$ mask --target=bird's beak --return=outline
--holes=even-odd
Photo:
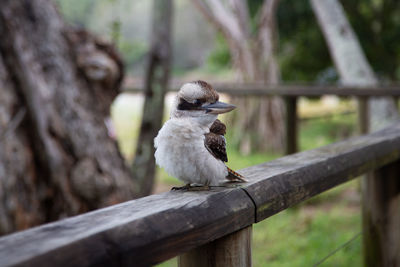
[[[211,104],[203,105],[202,108],[203,109],[207,111],[207,113],[214,114],[219,114],[226,113],[236,108],[234,105],[218,101],[216,102]]]

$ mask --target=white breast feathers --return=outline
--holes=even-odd
[[[227,168],[223,162],[215,158],[206,148],[204,144],[205,134],[209,132],[209,128],[194,124],[189,119],[183,118],[172,118],[166,122],[160,131],[154,141],[156,150],[155,154],[156,162],[159,166],[164,168],[168,174],[177,178],[188,184],[217,185],[224,181],[228,173]]]

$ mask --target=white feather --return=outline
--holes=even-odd
[[[159,166],[164,168],[168,174],[175,177],[188,184],[191,183],[207,185],[217,185],[224,181],[228,173],[226,166],[222,161],[215,158],[206,148],[204,144],[205,134],[209,132],[209,128],[217,116],[207,115],[208,116],[192,117],[181,116],[179,117],[173,117],[164,124],[154,141],[156,150],[155,154],[156,162]]]

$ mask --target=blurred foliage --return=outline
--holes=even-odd
[[[277,17],[279,30],[279,58],[281,66],[282,77],[284,81],[310,81],[329,82],[336,81],[338,77],[330,57],[328,49],[310,5],[309,0],[280,0]],[[151,1],[109,0],[54,0],[60,7],[61,11],[69,22],[79,26],[84,26],[117,42],[130,71],[134,69],[143,69],[144,58],[147,52],[149,24],[149,10]],[[395,80],[400,78],[400,0],[357,0],[347,1],[341,0],[350,22],[358,37],[368,59],[381,80]],[[214,29],[210,25],[189,1],[176,0],[174,30],[174,73],[184,73],[200,66],[207,72],[222,72],[231,69],[231,63],[229,49],[223,37],[219,34],[214,39]],[[256,32],[258,13],[264,0],[247,0],[251,19],[252,33]]]
[[[123,38],[119,39],[118,47],[122,54],[123,54],[125,63],[128,70],[133,68],[134,66],[142,63],[145,59],[146,54],[148,50],[148,46],[147,43],[138,41],[136,42],[131,42]]]
[[[113,21],[112,20],[111,27],[111,37],[114,43],[118,45],[121,38],[121,22],[117,19]]]
[[[323,37],[315,18],[308,0],[300,0],[296,1],[282,0],[278,10],[281,57],[281,67],[284,80],[298,80],[311,81],[315,80],[326,81],[331,81],[337,78]],[[341,0],[342,5],[368,59],[375,71],[381,79],[395,80],[400,78],[400,0],[359,0],[345,1]]]
[[[281,0],[278,9],[277,15],[279,35],[279,56],[282,78],[285,81],[312,81],[317,80],[325,82],[330,81],[334,81],[338,78],[332,64],[327,47],[315,19],[310,5],[308,0],[299,0],[295,1]],[[217,38],[217,42],[213,50],[210,54],[207,66],[211,68],[218,66],[221,68],[230,68],[229,61],[230,55],[228,45]],[[251,21],[251,27],[254,35],[257,31],[257,21],[260,9],[264,0],[248,0],[248,4]],[[220,59],[222,64],[217,64]]]
[[[391,80],[400,79],[400,0],[359,0],[345,1],[341,1],[348,16],[351,24],[361,41],[361,44],[366,54],[374,69],[381,79],[386,79]]]
[[[128,71],[131,72],[135,66],[143,64],[145,56],[148,50],[148,43],[142,31],[138,32],[137,29],[145,30],[143,26],[147,21],[142,22],[142,24],[136,23],[130,24],[124,14],[129,11],[135,9],[139,12],[146,14],[140,10],[148,8],[144,3],[132,3],[128,0],[55,0],[60,10],[68,22],[75,26],[88,28],[89,30],[101,35],[102,37],[113,41],[121,52]],[[144,70],[140,67],[138,73]]]
[[[317,80],[319,76],[324,77],[324,72],[328,70],[332,65],[328,49],[325,43],[324,38],[319,28],[310,5],[309,0],[299,0],[295,1],[281,0],[278,10],[279,44],[280,48],[280,59],[282,79],[286,81],[312,81]],[[336,78],[335,72],[332,78]]]
[[[316,148],[321,146],[335,142],[337,140],[341,140],[350,137],[356,130],[355,126],[357,122],[356,114],[346,115],[338,115],[340,114],[324,118],[324,117],[313,120],[310,120],[302,122],[302,129],[300,132],[300,150],[306,150]]]
[[[60,10],[66,20],[73,25],[82,26],[116,43],[122,54],[127,67],[127,71],[132,75],[141,75],[144,71],[150,36],[150,12],[152,1],[143,0],[139,1],[123,0],[54,0],[60,8]],[[208,23],[202,15],[192,4],[190,1],[182,0],[175,0],[174,17],[174,23],[173,66],[174,74],[180,73],[184,73],[205,65],[209,52],[214,48],[214,29],[208,26]]]
[[[339,79],[336,72],[323,36],[312,10],[309,0],[299,0],[295,1],[281,0],[278,9],[277,15],[279,31],[279,58],[283,81],[304,81],[333,82]],[[381,80],[393,80],[400,79],[400,0],[357,0],[347,1],[341,0],[350,22],[360,42],[369,61]],[[252,28],[255,33],[257,14],[263,2],[262,0],[248,0],[249,9],[252,20]],[[214,51],[224,51],[229,52],[227,45],[219,42]],[[222,45],[226,46],[224,50]],[[226,62],[226,58],[222,59]]]
[[[214,48],[210,53],[207,59],[206,63],[208,68],[212,71],[217,71],[221,69],[223,69],[230,68],[231,60],[230,51],[225,39],[221,33],[217,33],[215,42],[215,46]]]

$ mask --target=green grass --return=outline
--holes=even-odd
[[[356,117],[355,113],[350,115],[335,115],[331,117],[323,119],[308,120],[301,123],[301,126],[299,140],[301,150],[307,150],[315,148],[329,144],[349,137],[355,133],[356,129]]]
[[[355,180],[328,191],[301,204],[281,212],[253,226],[253,266],[311,266],[357,234],[361,230],[358,182]],[[328,144],[348,137],[354,134],[356,119],[355,115],[336,115],[326,119],[319,119],[302,121],[300,128],[300,146],[303,151]],[[124,154],[131,159],[133,152],[135,137],[137,133],[139,118],[138,113],[126,112],[127,107],[117,107],[113,109],[117,116],[116,128],[120,136],[120,146]],[[361,236],[344,248],[340,250],[319,266],[361,266]],[[228,147],[229,166],[235,169],[240,169],[275,159],[281,155],[265,153],[260,153],[244,156],[232,147]],[[157,184],[163,186],[166,191],[172,186],[182,184],[176,179],[169,176],[162,170],[158,168],[157,175]],[[176,257],[159,265],[163,267],[177,266]],[[229,145],[229,135],[227,141]],[[122,117],[121,112],[125,113]]]
[[[359,207],[358,203],[354,203],[343,195],[344,192],[356,192],[357,182],[352,182],[327,192],[310,200],[310,203],[306,203],[284,211],[267,219],[260,223],[254,225],[253,238],[253,260],[254,266],[311,266],[318,262],[331,252],[349,240],[359,232],[361,228]],[[360,237],[346,247],[340,250],[320,266],[361,266],[360,247]],[[314,205],[312,202],[319,203]]]

